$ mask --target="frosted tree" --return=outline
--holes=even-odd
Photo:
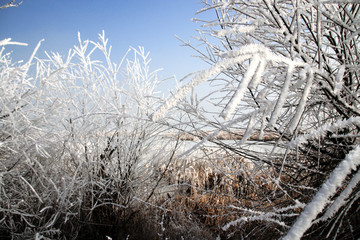
[[[360,80],[359,76],[360,58],[359,52],[360,6],[356,1],[274,1],[270,0],[238,1],[203,1],[204,7],[197,13],[213,12],[214,19],[194,19],[204,23],[197,39],[203,44],[199,48],[188,42],[182,42],[197,51],[202,59],[210,64],[210,68],[197,73],[152,114],[153,120],[162,119],[170,108],[177,107],[186,112],[189,134],[199,136],[202,140],[186,153],[210,141],[231,153],[253,161],[255,168],[248,177],[257,191],[264,192],[257,195],[257,207],[249,208],[241,206],[241,199],[232,206],[235,212],[241,212],[244,216],[226,224],[223,229],[235,234],[246,222],[261,220],[265,224],[256,227],[252,234],[268,229],[272,229],[271,225],[277,225],[277,237],[285,235],[290,228],[288,239],[301,238],[309,228],[308,234],[338,237],[352,236],[359,231],[355,219],[360,213],[355,206],[359,196],[358,171],[358,153],[360,122]],[[309,196],[315,196],[299,217],[299,221],[291,228],[291,224],[300,210],[310,201]],[[223,131],[233,134],[232,141],[222,141],[218,138]],[[346,171],[335,170],[347,163],[351,165]],[[271,183],[270,192],[260,185]],[[319,216],[328,210],[325,218]],[[332,171],[331,177],[322,185]],[[304,226],[304,218],[309,222]],[[297,229],[301,224],[304,229]],[[205,95],[203,89],[209,90]],[[201,91],[199,85],[204,86]]]

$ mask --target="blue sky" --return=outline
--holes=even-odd
[[[19,7],[0,10],[0,39],[11,37],[15,41],[29,43],[28,47],[17,46],[12,48],[16,60],[28,58],[38,41],[44,38],[45,40],[39,52],[50,51],[59,52],[66,56],[68,51],[77,41],[77,33],[80,32],[82,39],[97,40],[98,33],[104,31],[109,40],[109,44],[113,46],[112,57],[114,62],[119,62],[129,46],[137,47],[142,46],[149,52],[152,59],[151,66],[153,70],[160,68],[165,69],[159,74],[162,79],[176,74],[178,79],[191,72],[203,69],[208,66],[199,59],[191,56],[196,54],[193,50],[183,47],[175,35],[192,42],[198,44],[191,36],[198,36],[195,30],[201,25],[190,20],[195,17],[205,17],[204,15],[196,16],[195,14],[202,6],[199,0],[63,0],[25,0]],[[1,5],[10,1],[0,0]]]

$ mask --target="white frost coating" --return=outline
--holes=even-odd
[[[253,78],[253,79],[249,85],[249,88],[252,89],[256,89],[260,82],[261,82],[263,74],[264,74],[265,68],[267,64],[267,61],[263,60],[261,60],[259,64],[255,74]]]
[[[310,139],[318,138],[325,135],[328,132],[334,132],[339,129],[344,128],[350,125],[356,125],[360,126],[360,117],[350,117],[349,119],[345,120],[340,120],[332,124],[325,124],[308,134],[304,134],[296,138],[288,144],[290,148],[292,148],[305,142]]]
[[[355,149],[350,152],[346,157],[335,169],[330,176],[326,181],[321,187],[312,200],[305,208],[287,234],[282,240],[295,240],[300,239],[303,235],[311,226],[313,221],[316,217],[324,208],[328,202],[329,198],[333,196],[336,192],[338,187],[340,187],[347,176],[352,170],[356,170],[357,166],[360,165],[360,144]]]
[[[240,218],[230,222],[223,227],[222,228],[223,231],[227,231],[231,226],[234,226],[240,223],[244,222],[257,221],[261,221],[272,222],[284,227],[286,227],[286,224],[283,222],[276,219],[267,217],[264,215],[258,215],[260,216],[242,217]]]
[[[292,134],[294,131],[300,119],[305,108],[308,96],[309,96],[312,85],[313,79],[313,73],[310,68],[307,77],[307,82],[303,92],[302,97],[296,110],[296,112],[289,127],[288,126],[288,131]]]
[[[345,71],[345,66],[343,65],[341,65],[338,70],[338,72],[335,79],[334,94],[338,95],[341,90],[343,86],[343,79]]]
[[[260,211],[256,211],[249,209],[232,205],[227,206],[230,208],[233,208],[239,211],[241,211],[245,213],[250,214],[250,216],[242,217],[239,218],[228,223],[222,227],[222,230],[226,231],[227,230],[232,226],[234,226],[240,224],[244,222],[255,221],[263,221],[272,222],[284,227],[288,228],[285,223],[277,219],[282,217],[281,216],[281,212],[287,211],[291,209],[295,209],[301,207],[305,204],[300,203],[299,201],[295,201],[296,204],[293,206],[289,206],[285,208],[277,209],[276,212],[267,212],[267,213]]]
[[[324,215],[318,220],[320,221],[324,221],[334,216],[342,206],[346,203],[346,199],[349,197],[353,190],[357,185],[360,181],[360,169],[353,177],[346,188],[345,189],[341,194],[340,196],[336,198],[336,199],[328,209]]]
[[[249,54],[253,55],[257,54],[261,54],[262,57],[266,59],[270,59],[268,56],[274,57],[275,55],[276,54],[272,54],[269,49],[262,45],[258,44],[248,44],[241,48],[236,50],[232,50],[220,53],[219,56],[224,59],[227,58],[233,58],[242,55]]]
[[[265,60],[264,59],[268,60],[272,62],[283,63],[287,65],[292,65],[295,67],[306,67],[309,65],[305,63],[300,61],[291,60],[290,58],[271,52],[271,50],[263,45],[257,44],[248,44],[241,48],[242,49],[228,51],[221,53],[218,55],[222,58],[229,58],[235,57],[240,55],[249,54],[253,55],[257,54],[261,56],[261,60]]]
[[[255,30],[255,26],[240,26],[242,27],[237,27],[226,29],[221,30],[217,32],[217,36],[220,37],[222,37],[231,34],[248,33],[254,32]]]
[[[293,64],[289,64],[287,71],[286,78],[276,105],[274,110],[272,113],[271,118],[269,124],[271,126],[275,125],[276,122],[281,112],[283,106],[285,102],[287,96],[288,96],[292,75],[294,69],[294,65]]]
[[[13,42],[12,43],[11,38],[7,38],[7,39],[0,40],[0,46],[11,45],[16,45],[25,46],[29,45],[27,43]]]
[[[225,108],[222,112],[220,116],[224,118],[226,120],[228,120],[230,116],[234,111],[236,107],[241,101],[248,86],[251,80],[254,75],[257,68],[260,62],[260,59],[258,55],[255,55],[253,59],[251,61],[248,69],[244,77],[240,83],[235,93]]]

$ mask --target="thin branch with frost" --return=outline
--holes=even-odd
[[[314,222],[315,225],[318,222],[325,221],[333,217],[339,210],[342,207],[347,203],[348,199],[357,185],[359,184],[360,180],[360,170],[357,171],[357,172],[351,179],[347,186],[342,192],[331,205],[327,210],[323,216],[315,221]]]
[[[289,93],[289,89],[291,81],[294,68],[295,67],[291,64],[290,64],[287,69],[287,71],[284,83],[281,89],[280,95],[279,96],[275,107],[272,113],[269,123],[270,126],[274,126],[280,114],[287,97]]]
[[[11,38],[6,38],[8,39],[4,39],[0,41],[0,46],[11,45],[16,45],[25,46],[29,45],[27,43],[15,42],[11,41]]]
[[[234,95],[232,97],[223,111],[220,115],[226,120],[228,120],[230,116],[234,111],[237,105],[241,102],[246,90],[256,71],[259,65],[260,61],[260,57],[256,55],[251,59],[251,60],[249,67],[244,77],[239,84]]]
[[[324,136],[329,132],[333,133],[340,129],[343,129],[352,125],[359,126],[360,126],[360,117],[350,117],[349,119],[341,120],[334,122],[336,123],[329,124],[325,124],[310,133],[305,134],[301,135],[290,142],[289,141],[288,146],[292,148],[298,146],[303,143],[311,139],[315,139]]]
[[[285,208],[276,209],[274,212],[266,212],[256,211],[249,209],[244,208],[231,205],[228,207],[247,214],[249,214],[249,216],[241,217],[228,223],[221,228],[225,231],[228,230],[231,226],[235,226],[241,223],[244,223],[252,221],[262,221],[274,223],[278,225],[283,227],[288,228],[284,221],[278,220],[285,216],[284,212],[291,210],[296,210],[294,209],[302,208],[305,206],[304,204],[299,202],[300,201],[295,201],[295,205],[285,207]],[[290,214],[292,216],[297,214]]]
[[[350,152],[346,157],[334,170],[329,177],[321,187],[315,195],[312,200],[305,208],[297,219],[294,224],[288,232],[287,235],[282,238],[284,240],[295,240],[300,239],[303,235],[312,225],[314,220],[318,214],[322,212],[322,211],[328,203],[329,199],[335,194],[337,190],[342,184],[346,178],[352,171],[357,169],[360,164],[360,144],[355,149]]]
[[[244,223],[252,221],[263,221],[277,224],[278,225],[283,227],[287,227],[285,223],[277,219],[276,219],[266,216],[267,215],[265,212],[264,214],[256,216],[242,217],[230,222],[223,227],[222,226],[222,230],[226,231],[231,227],[237,225],[241,223]]]
[[[300,120],[306,106],[307,98],[309,97],[313,81],[313,72],[310,70],[308,70],[306,76],[307,80],[305,88],[298,106],[296,109],[295,115],[294,115],[288,128],[288,131],[292,134],[297,126]]]

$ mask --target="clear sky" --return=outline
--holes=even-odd
[[[119,62],[129,46],[137,47],[142,45],[150,53],[152,70],[160,68],[165,69],[159,74],[162,79],[174,75],[179,79],[191,72],[208,67],[199,59],[191,56],[197,54],[191,49],[180,46],[181,42],[174,35],[198,44],[191,36],[198,36],[195,30],[201,26],[190,20],[195,17],[204,17],[204,15],[196,16],[195,12],[203,7],[199,0],[24,0],[19,7],[0,10],[0,39],[11,37],[13,41],[29,43],[28,47],[19,46],[13,47],[14,58],[27,59],[39,40],[46,39],[39,52],[50,51],[59,52],[65,55],[77,42],[77,33],[80,32],[82,39],[97,40],[98,33],[104,31],[109,40],[109,44],[113,46],[112,57],[114,62]],[[0,0],[1,5],[11,0]]]

